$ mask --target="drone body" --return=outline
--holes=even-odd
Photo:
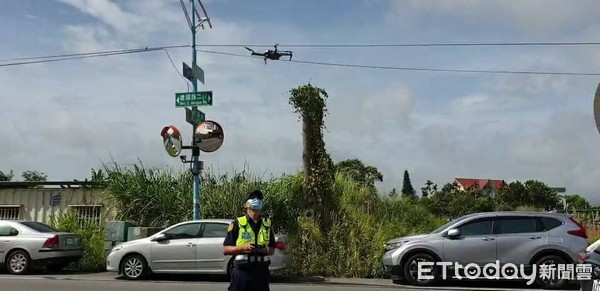
[[[293,53],[292,51],[279,51],[277,48],[278,45],[274,45],[274,50],[267,50],[263,53],[257,53],[253,50],[247,47],[245,47],[247,50],[251,52],[251,55],[262,56],[264,59],[265,65],[267,61],[267,59],[274,60],[279,60],[283,56],[289,56],[289,60],[291,61]]]

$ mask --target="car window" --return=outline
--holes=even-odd
[[[450,226],[455,223],[463,219],[464,219],[464,217],[461,217],[454,219],[441,226],[435,230],[430,233],[433,234],[439,233],[443,231]]]
[[[205,223],[204,225],[204,229],[202,237],[208,238],[221,237],[226,237],[227,235],[228,224],[218,223]]]
[[[496,221],[495,228],[495,234],[509,234],[528,233],[539,232],[543,230],[543,225],[541,225],[537,219],[533,217],[515,217],[511,218],[501,218]]]
[[[201,224],[199,223],[189,223],[191,224],[186,224],[178,226],[172,229],[165,232],[165,235],[169,237],[171,239],[178,239],[195,238],[199,237],[199,233]]]
[[[556,219],[552,218],[545,217],[541,217],[540,219],[543,224],[545,230],[550,230],[555,228],[558,227],[563,224],[562,222]]]
[[[2,225],[1,227],[0,225],[0,236],[2,237],[11,236],[15,236],[19,234],[18,230],[10,226],[6,225]]]
[[[42,223],[30,221],[25,221],[27,222],[19,222],[20,224],[32,229],[38,232],[47,233],[57,232],[57,230],[53,228],[52,227]]]
[[[461,236],[471,236],[484,235],[488,235],[492,234],[492,219],[485,219],[483,220],[479,220],[471,222],[468,222],[462,225],[457,228],[460,232]]]

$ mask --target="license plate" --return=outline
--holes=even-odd
[[[67,238],[66,240],[66,244],[69,245],[73,245],[74,243],[74,239],[70,238]]]

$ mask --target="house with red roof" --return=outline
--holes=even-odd
[[[464,191],[472,187],[476,187],[478,190],[494,199],[501,190],[508,185],[504,180],[478,179],[468,178],[455,178],[455,182],[456,182],[460,191]]]

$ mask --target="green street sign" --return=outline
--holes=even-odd
[[[186,112],[186,121],[191,124],[194,125],[198,124],[205,121],[205,113],[199,110],[194,110],[187,108],[185,108]]]
[[[176,93],[175,98],[175,103],[176,107],[202,106],[213,106],[213,96],[212,91],[202,91],[197,93],[190,92],[180,93]]]

